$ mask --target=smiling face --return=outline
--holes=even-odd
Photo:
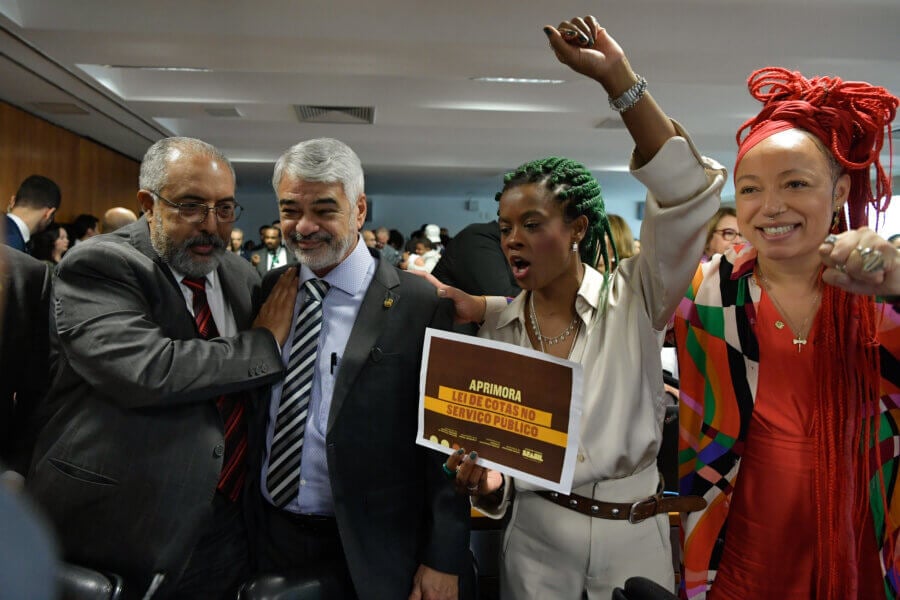
[[[301,263],[308,266],[319,277],[323,276],[346,258],[354,249],[359,237],[358,233],[364,222],[366,213],[365,194],[361,194],[351,203],[345,195],[343,184],[309,181],[284,175],[277,190],[282,232],[287,245]]]
[[[507,189],[500,198],[499,219],[502,248],[519,286],[524,289],[535,290],[551,285],[560,278],[577,271],[581,263],[578,252],[572,252],[572,243],[582,240],[587,224],[587,218],[583,216],[566,223],[561,205],[544,186],[538,183],[529,183]]]
[[[737,166],[735,182],[738,227],[745,239],[758,250],[760,257],[772,260],[818,260],[817,249],[830,230],[834,211],[842,206],[849,192],[849,176],[843,175],[834,180],[831,166],[824,153],[808,134],[795,128],[777,133],[765,139],[749,150]]]
[[[204,277],[218,266],[233,227],[233,222],[219,222],[214,210],[209,212],[201,223],[191,223],[181,217],[177,208],[155,198],[147,189],[138,192],[138,198],[147,216],[153,248],[161,258],[178,271],[192,277]],[[229,166],[206,154],[173,147],[166,159],[166,182],[161,190],[153,190],[174,203],[198,203],[214,206],[223,202],[234,203],[235,181]]]

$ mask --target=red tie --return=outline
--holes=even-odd
[[[220,395],[215,399],[224,423],[224,432],[225,446],[223,464],[218,483],[217,490],[233,501],[237,500],[242,489],[246,471],[245,458],[247,446],[247,435],[244,414],[244,396],[240,394]],[[204,339],[210,339],[220,336],[212,316],[205,289],[206,278],[192,278],[186,277],[181,280],[193,293],[194,318],[199,335]]]

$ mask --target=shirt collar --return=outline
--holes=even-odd
[[[365,281],[365,277],[375,260],[369,252],[368,248],[358,234],[355,248],[349,255],[322,278],[332,287],[337,287],[350,296],[354,296],[359,293]],[[302,286],[306,281],[317,277],[306,265],[302,265],[300,271],[300,285]]]
[[[577,293],[575,306],[577,312],[585,324],[590,323],[599,304],[605,276],[584,263],[584,276]],[[524,324],[524,320],[527,308],[525,303],[529,293],[524,289],[501,313],[498,319],[497,329],[506,326],[518,319]]]
[[[219,287],[219,279],[215,269],[206,275],[206,287],[207,291],[212,292],[216,291]],[[187,276],[187,275],[166,264],[172,274],[179,285],[184,286],[182,279]]]
[[[25,222],[21,218],[16,215],[11,213],[7,213],[7,215],[16,225],[20,231],[24,241],[26,243],[30,240],[31,234],[30,230]]]

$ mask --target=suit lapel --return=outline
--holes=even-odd
[[[333,394],[327,429],[326,433],[330,432],[357,377],[368,359],[378,338],[384,330],[387,324],[385,301],[389,298],[396,302],[400,296],[398,271],[381,259],[377,264],[375,275],[368,288],[355,321],[343,355]]]
[[[232,276],[233,270],[228,268],[228,257],[224,257],[217,270],[218,278],[221,283],[225,302],[230,306],[236,324],[239,331],[249,328],[252,313],[251,300],[245,289],[242,290],[239,278]]]

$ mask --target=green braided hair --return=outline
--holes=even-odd
[[[588,227],[580,246],[580,256],[582,261],[594,267],[598,264],[598,260],[601,255],[605,265],[618,265],[618,256],[601,192],[600,184],[583,165],[573,160],[561,157],[548,157],[526,163],[504,176],[504,187],[495,197],[498,202],[503,194],[510,189],[523,185],[537,183],[545,187],[560,204],[564,214],[565,221],[570,222],[582,215],[587,217]],[[614,262],[610,262],[610,250],[615,258]],[[605,242],[607,237],[610,241],[610,249]],[[606,274],[612,270],[607,267]]]

